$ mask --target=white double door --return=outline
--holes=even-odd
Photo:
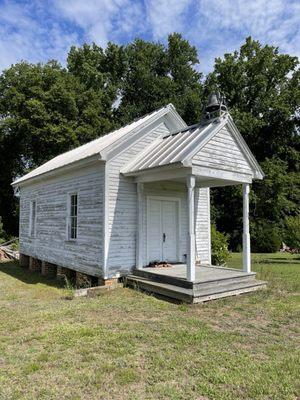
[[[174,262],[178,261],[178,238],[179,216],[179,203],[177,200],[173,200],[154,198],[148,198],[147,227],[147,262],[162,261]]]

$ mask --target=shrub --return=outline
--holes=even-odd
[[[211,228],[211,238],[212,260],[212,264],[215,265],[225,265],[229,258],[230,253],[229,255],[228,245],[229,235],[224,234],[218,231],[214,225],[212,225]]]
[[[298,216],[294,216],[286,217],[285,219],[284,240],[287,245],[288,246],[294,249],[300,250],[300,215],[296,215]]]
[[[251,251],[259,253],[273,253],[279,251],[280,247],[281,247],[282,239],[278,228],[265,221],[261,221],[254,226],[251,232]]]

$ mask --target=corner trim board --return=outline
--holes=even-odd
[[[104,241],[103,250],[103,279],[107,279],[108,275],[108,263],[109,241],[109,188],[109,162],[106,162],[105,167],[104,180],[103,203],[103,243]]]

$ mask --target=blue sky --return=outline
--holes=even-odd
[[[249,35],[262,42],[279,46],[281,52],[285,52],[300,57],[300,0],[294,0],[142,0],[35,0],[27,1],[7,0],[0,0],[0,71],[23,59],[33,62],[44,61],[54,58],[64,64],[70,46],[94,41],[103,47],[108,41],[124,44],[138,37],[148,40],[153,40],[165,43],[169,33],[176,31],[182,33],[184,37],[197,47],[200,60],[199,70],[207,73],[212,69],[214,58],[237,49]]]

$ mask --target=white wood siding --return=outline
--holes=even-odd
[[[195,226],[196,248],[196,259],[200,261],[201,264],[211,264],[211,246],[210,223],[210,188],[195,188]]]
[[[160,123],[157,127],[150,132],[141,135],[141,139],[137,141],[130,147],[126,149],[120,154],[108,162],[107,168],[108,170],[108,194],[109,202],[108,206],[107,253],[107,277],[112,277],[118,274],[126,274],[136,265],[136,241],[137,219],[137,187],[132,178],[123,176],[119,170],[154,140],[161,136],[169,133],[169,130],[164,123]]]
[[[223,170],[238,172],[253,175],[252,170],[246,158],[242,152],[235,139],[225,126],[210,140],[204,146],[193,158],[193,164],[216,168]]]
[[[63,266],[96,276],[101,276],[103,255],[102,249],[103,239],[103,199],[104,177],[104,164],[99,163],[79,170],[75,170],[71,173],[38,184],[22,187],[20,195],[20,252],[58,265]],[[69,192],[76,192],[78,196],[78,228],[76,241],[68,241],[66,233],[67,219],[67,204]],[[35,199],[37,206],[36,233],[35,238],[31,237],[29,232],[30,218],[30,203]]]

